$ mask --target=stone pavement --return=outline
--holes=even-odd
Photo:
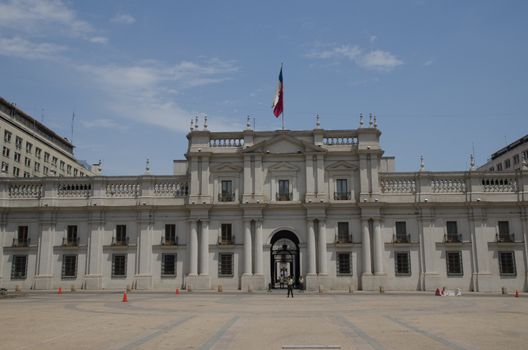
[[[436,297],[430,294],[411,293],[385,294],[296,294],[294,299],[286,298],[286,291],[275,291],[271,294],[221,293],[128,293],[128,303],[121,302],[122,293],[92,293],[84,292],[56,294],[44,293],[30,293],[25,297],[0,299],[0,349],[206,349],[467,349],[526,349],[528,345],[528,298],[515,298],[511,296],[488,296]]]

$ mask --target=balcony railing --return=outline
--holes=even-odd
[[[499,243],[511,243],[515,242],[515,234],[513,233],[511,234],[496,234],[496,242]]]
[[[347,236],[343,235],[336,234],[335,241],[336,244],[344,244],[353,243],[352,235],[351,234],[345,235]]]
[[[276,200],[279,201],[291,201],[293,198],[293,194],[292,192],[288,193],[282,193],[278,192],[280,193],[276,193]]]
[[[444,234],[443,243],[462,243],[462,234]]]
[[[348,192],[334,192],[334,200],[350,200],[351,198],[351,193],[350,191]]]
[[[233,245],[235,242],[235,237],[233,234],[231,237],[226,239],[221,237],[218,238],[218,245]]]
[[[396,244],[411,243],[411,236],[410,234],[407,234],[403,235],[393,235],[392,242],[392,243]]]
[[[80,238],[78,237],[76,237],[72,239],[68,239],[67,237],[63,237],[62,240],[62,246],[65,247],[78,247],[80,242]]]
[[[218,201],[221,202],[231,202],[235,201],[235,194],[233,193],[223,192],[218,194]]]
[[[178,237],[175,237],[171,239],[167,239],[164,237],[162,237],[161,240],[161,246],[177,246],[178,244]]]
[[[117,240],[116,237],[112,237],[112,240],[111,245],[114,246],[128,246],[129,244],[129,237],[125,237],[125,239],[123,240]]]
[[[30,239],[29,238],[26,240],[20,240],[16,238],[13,238],[12,247],[16,248],[20,248],[29,247],[30,243]]]

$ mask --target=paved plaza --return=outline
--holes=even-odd
[[[286,298],[285,291],[275,291],[270,294],[222,293],[184,293],[177,295],[170,293],[128,293],[128,303],[122,303],[122,293],[65,293],[61,295],[40,293],[14,298],[0,298],[0,349],[6,349],[224,349],[312,349],[316,348],[359,349],[526,349],[528,345],[528,297],[467,295],[460,297],[436,297],[430,294],[361,294],[296,294],[294,299]]]

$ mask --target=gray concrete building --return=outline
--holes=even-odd
[[[91,176],[100,173],[100,163],[93,167],[87,166],[75,159],[73,152],[74,146],[69,140],[60,136],[40,122],[33,118],[13,104],[0,97],[0,148],[2,148],[0,176],[9,177],[22,177],[75,176]]]
[[[493,153],[487,163],[479,167],[478,170],[489,171],[511,171],[519,169],[528,161],[528,135],[525,136],[515,141]]]
[[[176,288],[261,290],[280,286],[281,276],[292,275],[297,282],[302,275],[307,289],[360,290],[433,290],[439,287],[495,293],[503,287],[527,291],[528,171],[525,167],[510,172],[468,171],[452,172],[394,172],[394,157],[385,157],[380,145],[381,132],[373,118],[365,126],[362,119],[358,129],[326,130],[317,123],[313,130],[254,131],[248,123],[245,130],[236,132],[213,132],[194,124],[189,132],[186,160],[174,162],[174,174],[169,176],[127,176],[68,178],[0,179],[0,286],[9,288],[53,289],[72,285],[86,289],[115,289],[128,287],[140,289],[172,290]]]

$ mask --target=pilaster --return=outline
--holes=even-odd
[[[318,223],[318,256],[319,268],[318,272],[319,276],[328,276],[327,262],[327,258],[326,235],[326,224],[324,220],[320,220]]]
[[[89,222],[88,227],[89,231],[88,236],[87,267],[87,273],[84,277],[85,285],[85,289],[90,290],[98,290],[102,289],[102,273],[101,269],[102,255],[102,242],[104,230],[105,216],[103,211],[92,211],[89,215]]]
[[[55,233],[56,215],[54,212],[44,212],[41,216],[39,227],[40,231],[38,240],[37,263],[37,271],[36,271],[34,288],[38,290],[49,290],[53,288],[53,246]]]
[[[208,221],[204,220],[205,221],[201,221],[200,236],[200,256],[199,260],[200,264],[199,269],[199,274],[202,276],[209,276],[209,225]]]
[[[327,199],[327,189],[325,185],[324,172],[324,156],[321,154],[317,154],[316,158],[317,160],[317,199],[326,201]]]
[[[147,290],[152,288],[152,228],[154,219],[153,216],[153,212],[149,210],[150,211],[144,211],[138,212],[138,218],[137,222],[138,232],[137,257],[138,261],[137,268],[137,275],[135,276],[136,282],[136,288],[140,290]]]
[[[189,263],[189,269],[188,276],[197,276],[198,272],[197,266],[198,260],[198,247],[197,224],[197,220],[190,220],[189,241],[188,249]]]

